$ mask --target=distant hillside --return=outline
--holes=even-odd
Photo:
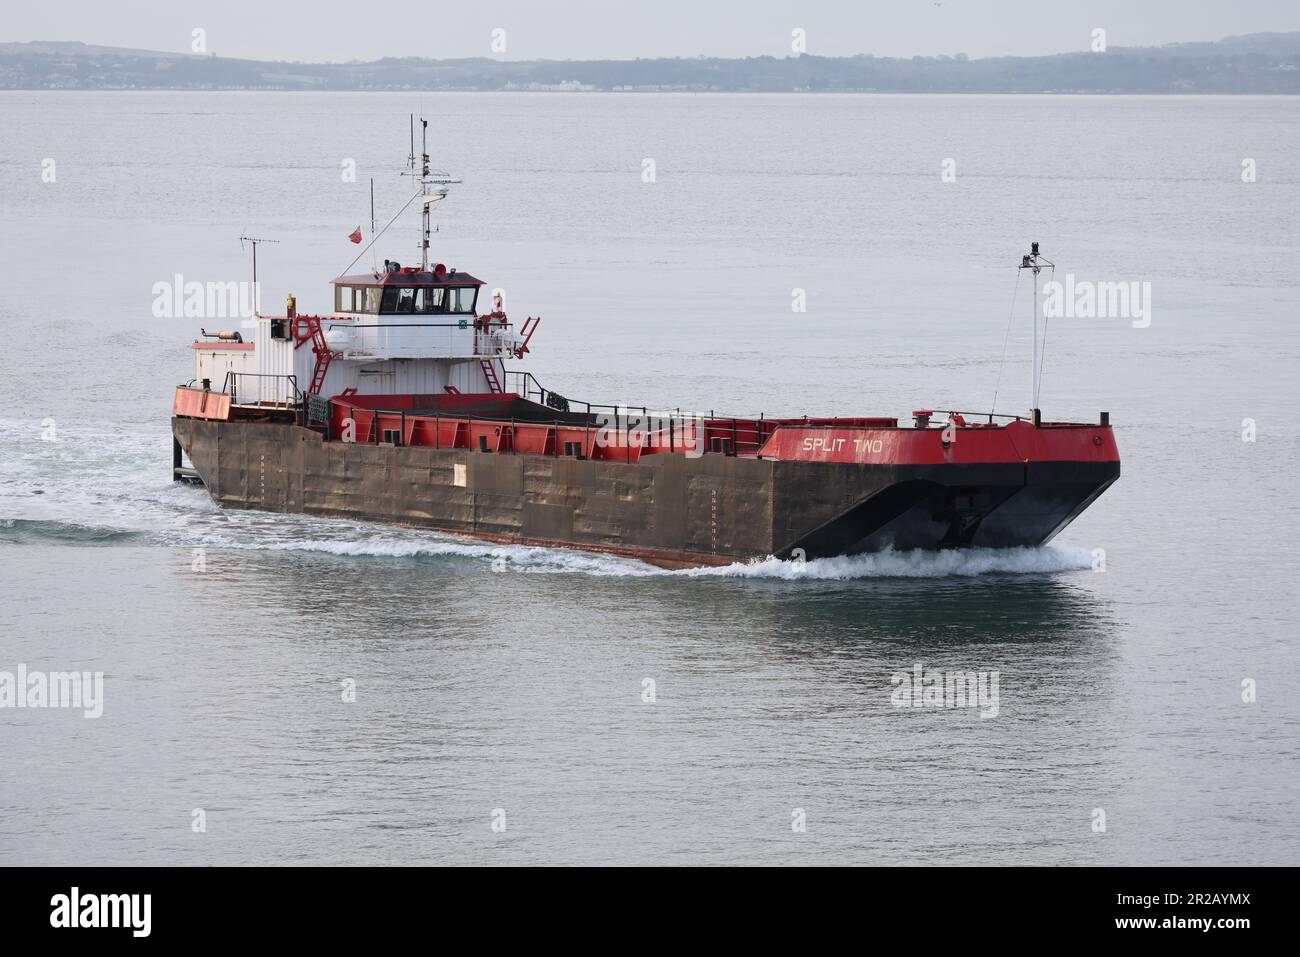
[[[1300,94],[1300,33],[1263,33],[1202,42],[1143,48],[1112,47],[1104,53],[1074,52],[1035,57],[968,58],[961,54],[949,57],[880,58],[869,55],[833,58],[816,56],[565,61],[500,61],[487,58],[458,59],[388,58],[370,62],[308,64],[121,49],[70,42],[0,43],[0,89],[107,90],[139,89],[236,90],[569,90],[789,92],[794,91],[857,92],[1150,93]]]

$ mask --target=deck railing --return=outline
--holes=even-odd
[[[576,419],[519,419],[507,414],[486,415],[452,407],[427,411],[378,408],[353,403],[347,395],[328,400],[333,407],[326,436],[366,444],[424,445],[498,452],[531,452],[559,456],[563,445],[571,446],[571,453],[582,457],[635,461],[644,455],[666,452],[696,456],[708,453],[736,456],[755,456],[780,427],[788,425],[815,426],[837,420],[840,427],[887,427],[896,424],[894,419],[784,420],[685,413],[679,410],[661,412],[617,406],[580,405],[590,411]],[[521,391],[536,387],[529,383],[520,385]]]
[[[231,396],[232,405],[259,406],[288,409],[295,408],[301,403],[303,393],[298,389],[296,376],[291,374],[245,373],[228,371],[221,391]]]

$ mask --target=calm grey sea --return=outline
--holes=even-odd
[[[1300,102],[1292,98],[161,93],[0,93],[0,669],[103,671],[104,714],[0,707],[0,864],[492,863],[1300,864],[1297,440]],[[505,288],[511,313],[544,316],[527,367],[548,387],[586,400],[745,412],[902,415],[921,407],[990,408],[1021,258],[1031,240],[1077,280],[1151,282],[1150,320],[1058,319],[1049,328],[1041,402],[1048,418],[1113,416],[1124,477],[1049,548],[1010,554],[895,555],[678,573],[585,553],[500,547],[389,527],[216,509],[202,491],[170,482],[170,390],[193,375],[189,344],[203,321],[152,317],[154,282],[248,279],[241,233],[279,240],[258,251],[265,304],[328,310],[327,284],[357,253],[346,234],[368,224],[371,176],[381,223],[402,203],[409,111],[428,116],[436,161],[464,179],[438,213],[435,257]],[[999,672],[998,711],[894,707],[892,675],[925,669]],[[1001,412],[1029,406],[1029,313],[1022,283],[997,402]],[[396,224],[380,256],[413,258],[418,219]]]

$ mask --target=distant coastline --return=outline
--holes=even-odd
[[[393,58],[347,63],[294,63],[95,46],[73,41],[0,43],[0,90],[177,90],[543,92],[743,92],[1135,94],[1300,94],[1300,32],[1254,34],[1213,41],[1138,48],[1112,47],[1100,53],[1082,51],[1033,57],[968,58],[963,54],[938,57],[887,58],[870,56],[822,57],[675,58],[586,61]]]

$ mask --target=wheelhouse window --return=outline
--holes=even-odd
[[[386,315],[439,314],[473,314],[475,309],[478,287],[415,286],[411,287],[386,286],[382,287],[355,287],[353,312],[375,312]]]
[[[415,312],[426,314],[443,312],[445,303],[445,289],[441,287],[426,287],[417,287],[415,294]]]
[[[384,288],[381,310],[382,314],[411,314],[414,310],[416,290],[412,287],[399,287],[389,286]]]
[[[350,313],[354,311],[353,306],[353,287],[340,285],[335,285],[335,312]]]
[[[452,287],[447,290],[449,301],[448,312],[462,314],[473,314],[479,287],[473,286],[465,287]]]
[[[372,314],[378,314],[380,310],[381,295],[382,289],[376,286],[365,286],[363,287],[354,287],[354,312]]]

